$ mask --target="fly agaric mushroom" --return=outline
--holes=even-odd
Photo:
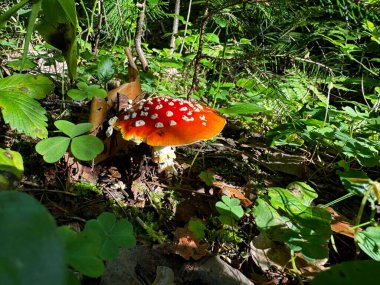
[[[114,125],[115,128],[120,130],[125,140],[132,140],[139,144],[143,142],[153,147],[153,160],[159,164],[161,170],[171,171],[175,171],[173,166],[175,157],[174,151],[174,147],[193,143],[197,141],[209,139],[220,133],[226,122],[224,118],[218,114],[215,110],[197,102],[188,101],[181,99],[166,97],[157,97],[144,100],[142,100],[126,111],[119,116],[117,121]]]

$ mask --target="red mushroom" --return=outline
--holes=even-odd
[[[172,168],[175,156],[173,146],[187,145],[197,141],[209,139],[220,133],[226,122],[224,118],[218,114],[215,110],[200,103],[186,100],[167,97],[157,97],[145,100],[142,100],[124,113],[119,116],[115,124],[115,128],[120,130],[125,140],[132,140],[138,143],[143,142],[154,147],[153,159],[159,163],[163,169]]]

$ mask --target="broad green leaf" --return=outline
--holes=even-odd
[[[265,112],[264,113],[272,112],[271,111],[265,108],[254,103],[237,103],[232,106],[227,108],[219,108],[218,111],[223,114],[236,115],[241,115],[245,114],[245,115],[249,114]]]
[[[1,284],[28,285],[60,285],[64,284],[66,269],[63,245],[57,234],[55,222],[49,212],[36,200],[27,194],[19,192],[0,192],[0,210],[1,208],[0,221],[1,226],[0,233],[0,276]]]
[[[84,275],[95,278],[99,277],[103,274],[104,270],[104,266],[103,262],[99,256],[98,257],[98,252],[101,245],[101,239],[99,235],[95,232],[85,231],[78,233],[75,232],[66,226],[67,227],[60,227],[58,232],[60,236],[60,238],[64,241],[67,258],[67,263],[75,269]]]
[[[75,5],[75,1],[73,0],[57,0],[61,6],[64,11],[66,15],[66,17],[75,28],[77,25],[77,15]]]
[[[43,98],[52,91],[52,82],[47,78],[40,75],[36,76],[23,74],[16,74],[0,80],[0,108],[2,110],[4,121],[10,125],[13,129],[17,129],[19,132],[23,132],[27,135],[34,137],[43,138],[47,137],[46,121],[45,110],[32,98],[39,99]]]
[[[34,138],[43,138],[47,137],[47,128],[46,130],[47,122],[46,124],[47,119],[45,115],[45,109],[41,107],[39,103],[31,97],[27,96],[24,92],[5,91],[0,88],[0,109],[2,109],[3,118],[5,122],[11,126],[11,128],[15,129],[20,132],[22,132]]]
[[[44,76],[40,75],[35,76],[30,74],[16,74],[4,78],[0,80],[0,96],[4,92],[15,92],[15,94],[23,93],[28,96],[35,99],[42,99],[44,98],[53,91],[53,85],[52,81],[48,78]]]
[[[18,185],[20,180],[21,180],[24,168],[23,165],[23,161],[22,157],[20,153],[14,151],[6,150],[0,148],[0,191],[6,190],[10,190],[14,188]]]
[[[365,172],[358,170],[351,170],[346,172],[338,171],[337,172],[337,173],[344,187],[348,192],[353,193],[360,196],[364,196],[365,194],[368,190],[370,186],[370,181],[371,181]],[[369,196],[369,200],[373,203],[376,201],[376,197],[372,192]]]
[[[355,236],[355,240],[361,249],[369,256],[373,259],[377,261],[380,261],[380,227],[369,227],[364,230],[356,233]]]
[[[2,29],[5,25],[8,19],[19,10],[26,4],[27,4],[29,0],[23,0],[18,3],[17,3],[12,6],[7,10],[1,14],[0,15],[0,29]]]
[[[90,123],[86,123],[74,124],[68,121],[64,120],[58,120],[54,122],[54,124],[57,128],[58,129],[71,138],[78,136],[87,132],[92,128],[92,124]]]
[[[310,206],[312,201],[316,198],[318,197],[318,195],[314,189],[305,183],[303,182],[293,182],[287,186],[287,189],[295,196],[300,199],[301,202],[306,206]]]
[[[94,97],[104,98],[107,96],[107,92],[103,89],[101,88],[97,85],[92,85],[88,86],[87,84],[83,82],[79,82],[76,86],[80,89],[72,89],[68,91],[68,95],[73,99],[76,100],[91,99]]]
[[[105,212],[100,215],[96,220],[91,220],[87,222],[84,231],[88,231],[95,232],[99,235],[101,240],[101,244],[99,253],[100,257],[107,260],[115,258],[118,254],[121,247],[130,248],[135,245],[135,239],[132,226],[129,222],[124,219],[117,221],[114,214]]]
[[[98,64],[97,71],[98,77],[102,82],[106,82],[112,77],[114,73],[112,57],[106,56],[102,58]]]
[[[103,143],[102,142],[99,138],[89,135],[84,135],[82,136],[76,137],[72,139],[71,147],[71,151],[74,156],[75,157],[80,160],[87,161],[94,159],[95,157],[103,151],[104,147]]]
[[[332,266],[330,269],[321,272],[312,280],[311,285],[325,285],[329,284],[338,285],[347,285],[370,284],[378,284],[378,274],[380,266],[379,262],[371,260],[356,260],[352,261],[344,262],[340,264]]]
[[[304,197],[298,198],[285,189],[279,188],[268,188],[268,196],[257,199],[257,205],[254,209],[254,213],[256,218],[256,224],[260,230],[268,235],[272,240],[284,242],[290,250],[301,251],[304,256],[309,259],[319,259],[328,256],[327,243],[331,235],[330,223],[331,219],[331,214],[324,209],[317,207],[309,206],[305,205]],[[263,198],[269,198],[267,201]],[[305,201],[309,201],[310,198]]]
[[[29,59],[25,59],[24,61],[20,59],[16,60],[10,61],[6,65],[18,71],[25,69],[31,69],[36,67],[37,65],[36,63]]]
[[[218,35],[217,35],[213,33],[206,33],[205,36],[205,41],[218,44],[220,43]]]
[[[43,140],[38,143],[37,144],[35,148],[37,152],[38,153],[43,156],[44,160],[49,163],[53,163],[59,160],[65,153],[70,143],[70,138],[61,136],[56,136],[58,137],[54,137]]]

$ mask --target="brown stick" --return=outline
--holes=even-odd
[[[198,83],[199,65],[202,55],[203,46],[206,29],[207,24],[209,17],[209,10],[208,3],[206,3],[206,5],[204,15],[202,19],[201,26],[199,41],[198,50],[194,60],[194,72],[192,82],[192,84],[189,91],[187,95],[187,100],[189,100],[191,95],[196,88]]]
[[[143,2],[137,4],[137,7],[140,8],[140,12],[138,20],[136,29],[135,44],[136,50],[138,55],[141,62],[143,71],[147,71],[148,69],[148,64],[144,53],[141,46],[142,40],[141,41],[143,30],[143,26],[145,18],[145,14],[146,0],[143,0]]]
[[[176,0],[175,6],[175,10],[174,12],[175,14],[173,22],[173,29],[171,37],[170,45],[170,49],[172,55],[173,54],[175,49],[175,36],[177,35],[178,31],[179,20],[180,6],[180,0]]]

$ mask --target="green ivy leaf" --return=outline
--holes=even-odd
[[[1,284],[30,284],[53,285],[64,284],[66,272],[65,257],[63,245],[57,234],[55,222],[49,212],[36,200],[27,194],[19,192],[0,192],[0,210],[1,208],[0,221],[1,226],[0,233],[0,276]]]
[[[61,136],[56,136],[58,137],[54,137],[43,140],[38,143],[37,144],[35,148],[37,152],[38,153],[43,156],[44,160],[49,163],[53,163],[59,160],[65,153],[70,143],[70,138]]]
[[[95,157],[103,151],[104,147],[104,146],[100,139],[96,137],[89,135],[84,135],[82,136],[76,137],[72,139],[71,147],[71,151],[74,156],[75,157],[80,160],[87,161],[94,159]]]
[[[43,98],[52,91],[52,84],[50,80],[45,77],[41,76],[34,77],[33,75],[19,74],[0,79],[0,105],[5,123],[8,123],[12,128],[24,133],[33,137],[43,138],[47,137],[46,123],[47,119],[45,115],[46,112],[35,99],[39,99]]]
[[[355,236],[355,240],[361,249],[369,256],[373,259],[377,261],[380,261],[380,227],[369,227],[364,230],[356,233]]]
[[[116,257],[118,255],[120,247],[130,248],[135,246],[135,239],[132,226],[129,222],[124,219],[117,221],[114,214],[105,212],[100,215],[96,220],[91,220],[87,222],[84,231],[90,231],[95,232],[99,235],[101,240],[101,244],[99,254],[101,258],[108,260]]]

